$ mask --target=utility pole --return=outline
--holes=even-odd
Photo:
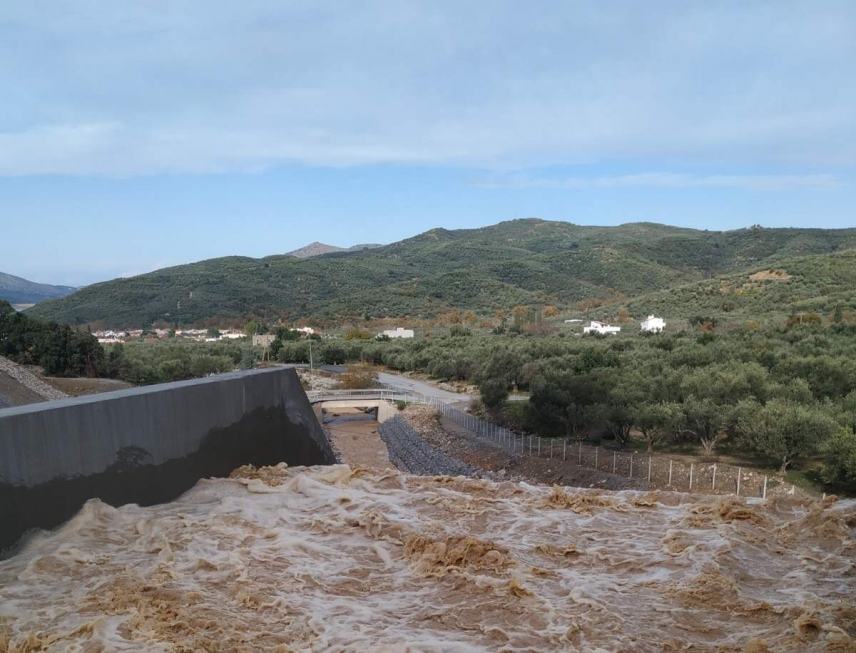
[[[313,377],[313,359],[312,344],[312,340],[310,337],[309,341],[310,375],[310,384]]]

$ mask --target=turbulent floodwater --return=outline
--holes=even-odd
[[[115,509],[93,499],[61,530],[34,538],[19,555],[0,563],[0,651],[575,651],[853,651],[856,629],[855,502],[814,503],[777,499],[766,506],[668,493],[607,492],[355,470],[339,467],[239,469],[231,479],[205,480],[173,503],[145,508],[130,506]]]

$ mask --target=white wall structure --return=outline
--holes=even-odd
[[[621,331],[621,327],[610,325],[595,321],[591,321],[590,325],[583,328],[583,334],[595,333],[603,335],[610,334],[616,334]]]
[[[641,332],[660,333],[665,329],[666,323],[664,319],[650,314],[645,320],[641,322]]]
[[[400,327],[394,328],[396,329],[385,330],[378,335],[382,336],[386,336],[391,339],[400,338],[405,338],[407,339],[415,337],[415,332],[411,329],[405,329]]]

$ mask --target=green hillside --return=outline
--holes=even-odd
[[[856,230],[766,229],[756,228],[727,232],[707,232],[642,222],[606,228],[532,219],[504,222],[480,229],[458,230],[434,229],[413,238],[369,250],[333,253],[302,260],[284,255],[264,258],[228,257],[163,269],[144,275],[92,285],[68,297],[32,308],[33,316],[78,324],[99,321],[111,326],[145,325],[158,320],[187,323],[210,317],[269,316],[340,318],[351,316],[431,316],[456,307],[487,313],[519,304],[553,304],[570,307],[581,300],[623,297],[631,299],[697,282],[807,254],[826,254],[856,247]],[[652,309],[662,305],[652,300]]]
[[[754,267],[741,273],[725,275],[703,281],[680,285],[636,297],[622,304],[633,315],[652,313],[667,314],[674,318],[701,316],[723,319],[762,319],[801,313],[829,314],[839,307],[844,311],[856,312],[856,249],[838,252],[798,257],[772,257],[767,267]],[[617,304],[598,310],[601,315],[616,311]]]

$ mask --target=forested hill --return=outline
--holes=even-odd
[[[100,321],[111,326],[142,326],[159,320],[186,323],[206,318],[249,315],[326,318],[400,316],[431,316],[455,308],[489,312],[522,304],[551,304],[570,307],[585,299],[623,301],[723,275],[766,268],[782,268],[790,259],[856,248],[856,229],[836,230],[752,228],[725,232],[703,231],[637,222],[614,227],[595,227],[525,218],[478,229],[456,230],[435,229],[390,245],[353,252],[336,252],[303,260],[285,255],[263,258],[225,257],[159,270],[148,274],[92,285],[60,300],[46,302],[32,309],[33,316],[78,324]]]
[[[34,282],[12,275],[0,272],[0,300],[4,300],[14,304],[25,304],[36,303],[51,298],[63,297],[75,291],[74,287],[43,284]]]

